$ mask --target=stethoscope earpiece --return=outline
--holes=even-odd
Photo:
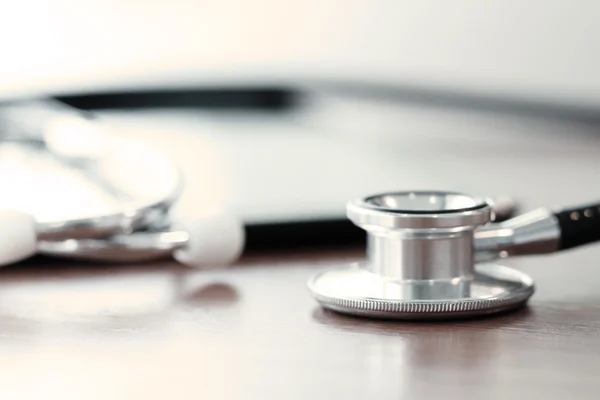
[[[0,208],[0,232],[3,242],[0,246],[0,267],[20,261],[37,253],[65,258],[111,262],[143,262],[172,256],[183,264],[202,269],[219,268],[229,265],[239,258],[245,243],[245,229],[242,222],[229,212],[223,211],[207,215],[208,210],[203,210],[201,219],[184,214],[184,220],[180,222],[174,211],[183,193],[185,177],[176,162],[162,152],[160,148],[114,133],[85,113],[57,101],[41,99],[7,104],[0,107],[0,122],[5,133],[0,141],[16,159],[15,166],[28,164],[33,156],[33,169],[25,168],[25,190],[15,187],[14,193],[28,193],[27,199],[45,192],[50,194],[47,207],[36,207],[37,199],[30,203],[8,195]],[[35,188],[32,193],[28,188],[29,184]],[[56,192],[59,197],[51,197]]]

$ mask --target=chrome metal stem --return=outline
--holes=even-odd
[[[480,262],[491,261],[498,258],[514,256],[550,253],[559,250],[560,230],[558,221],[552,212],[546,209],[537,209],[501,223],[488,225],[476,230],[474,237],[475,261]]]

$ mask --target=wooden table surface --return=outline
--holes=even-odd
[[[600,248],[592,246],[560,254],[515,260],[509,263],[533,275],[538,289],[527,309],[486,319],[431,323],[385,322],[348,317],[322,310],[310,297],[305,284],[310,275],[332,264],[354,261],[362,257],[361,251],[249,257],[231,269],[206,271],[193,270],[168,262],[131,266],[95,266],[39,260],[1,270],[0,275],[0,351],[2,362],[0,385],[1,398],[122,399],[204,398],[209,399],[300,399],[360,398],[453,399],[561,398],[598,399],[600,356]]]

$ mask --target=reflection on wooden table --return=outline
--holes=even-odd
[[[516,260],[511,264],[534,276],[539,288],[528,308],[491,318],[432,323],[406,323],[360,319],[323,311],[309,295],[304,283],[311,274],[334,263],[357,259],[361,252],[247,258],[231,270],[195,271],[170,263],[130,266],[96,266],[40,261],[3,269],[0,276],[0,350],[4,362],[0,388],[6,398],[57,398],[66,399],[198,397],[217,398],[360,398],[382,396],[397,398],[501,398],[517,396],[556,398],[576,393],[578,398],[596,398],[596,368],[600,362],[600,309],[598,249],[593,247],[544,258]]]

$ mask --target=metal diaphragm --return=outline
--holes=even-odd
[[[325,308],[348,314],[380,318],[411,319],[431,319],[473,316],[498,312],[522,306],[534,292],[533,280],[518,270],[492,263],[474,265],[474,230],[492,220],[493,208],[483,199],[450,192],[420,191],[381,194],[351,201],[347,208],[348,217],[357,225],[367,231],[367,262],[327,270],[312,277],[308,283],[312,296]]]

